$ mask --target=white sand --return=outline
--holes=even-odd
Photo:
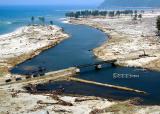
[[[26,55],[36,55],[40,53],[43,48],[44,48],[51,45],[54,46],[54,43],[58,43],[66,38],[68,38],[68,35],[64,33],[63,32],[61,28],[57,26],[44,26],[37,25],[33,26],[28,26],[22,27],[18,29],[11,33],[3,35],[0,36],[0,67],[7,67],[9,68],[13,66],[9,64],[6,63],[11,59],[9,58],[17,58],[17,57],[25,54]],[[29,58],[24,58],[24,60],[27,59]],[[38,50],[40,51],[37,51]]]
[[[54,40],[55,40],[60,37],[64,37],[59,35],[62,35],[60,30],[62,29],[56,26],[27,26],[25,27],[20,28],[13,32],[5,35],[1,35],[0,38],[0,59],[3,60],[7,58],[13,57],[21,55],[25,53],[29,53],[30,52],[41,48],[48,45]],[[65,35],[67,34],[62,34]]]
[[[157,28],[156,30],[156,19],[159,14],[160,16],[160,12],[159,10],[152,13],[149,11],[145,12],[145,14],[143,14],[143,18],[141,20],[139,19],[135,21],[131,16],[123,16],[111,18],[110,17],[102,18],[88,18],[77,20],[71,20],[72,23],[82,24],[86,24],[102,30],[111,36],[111,39],[107,40],[105,44],[98,48],[94,49],[94,54],[99,58],[103,60],[108,60],[117,59],[118,61],[117,63],[118,65],[134,67],[141,67],[155,70],[159,70],[160,68],[160,52],[159,54],[160,46],[160,37],[159,39],[156,35]],[[140,55],[144,55],[144,51],[148,56],[144,57]]]

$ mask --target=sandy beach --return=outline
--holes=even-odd
[[[110,17],[96,17],[73,19],[69,20],[71,23],[76,24],[84,24],[101,30],[106,33],[109,37],[109,39],[101,46],[95,49],[93,49],[94,55],[103,60],[112,60],[116,59],[117,61],[117,65],[129,67],[139,67],[151,70],[154,70],[159,71],[160,67],[160,52],[159,54],[160,46],[160,40],[158,36],[156,36],[156,19],[160,12],[158,10],[154,12],[148,11],[147,11],[143,14],[143,18],[142,19],[134,20],[130,16]]]
[[[2,35],[0,37],[0,71],[3,72],[8,72],[8,68],[9,69],[18,64],[28,59],[32,58],[37,55],[41,52],[51,47],[56,45],[65,39],[68,38],[68,35],[64,33],[62,29],[60,27],[54,26],[44,26],[36,25],[34,26],[27,26],[19,28],[13,32],[8,34]]]

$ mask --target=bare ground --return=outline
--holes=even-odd
[[[113,17],[115,18],[104,17],[88,18],[82,19],[84,18],[76,19],[71,19],[70,22],[76,24],[85,24],[96,28],[101,30],[107,34],[109,35],[109,39],[101,46],[93,50],[95,55],[99,58],[103,60],[112,60],[116,59],[117,61],[116,65],[131,67],[140,67],[152,70],[155,70],[160,71],[160,64],[159,66],[160,54],[159,52],[160,48],[160,39],[156,34],[156,19],[158,14],[159,16],[159,12],[152,13],[148,12],[144,13],[142,19],[134,20],[129,16]]]
[[[9,69],[18,64],[22,62],[32,58],[40,53],[45,50],[51,47],[56,45],[65,39],[68,38],[68,35],[64,33],[62,29],[56,26],[42,26],[39,25],[35,26],[28,26],[22,27],[18,29],[11,33],[5,35],[1,35],[0,38],[0,72],[4,73],[8,72]]]

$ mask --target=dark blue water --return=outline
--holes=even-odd
[[[47,72],[61,69],[66,68],[77,65],[82,64],[94,63],[94,62],[98,61],[93,55],[90,50],[102,44],[106,39],[106,35],[100,31],[93,28],[82,25],[74,25],[61,23],[59,19],[60,18],[64,17],[64,13],[70,9],[65,10],[65,8],[45,7],[0,7],[0,13],[1,11],[0,20],[0,34],[2,34],[13,31],[15,29],[20,26],[22,26],[30,23],[30,16],[46,16],[46,24],[51,20],[53,20],[55,24],[64,28],[65,32],[70,33],[70,38],[64,41],[55,47],[48,50],[42,53],[38,56],[17,66],[11,70],[12,73],[16,73],[25,74],[31,71],[27,69],[33,70],[41,66],[46,67]],[[150,95],[142,95],[120,91],[108,88],[99,87],[91,85],[78,83],[74,82],[58,82],[48,85],[44,86],[40,86],[39,90],[44,89],[50,90],[51,89],[55,89],[61,85],[65,88],[66,93],[75,93],[83,95],[92,95],[104,97],[108,98],[109,97],[114,98],[125,99],[133,97],[140,97],[144,99],[145,103],[150,104],[160,104],[160,93],[159,89],[160,85],[159,80],[160,82],[160,73],[158,72],[147,71],[143,71],[132,68],[112,67],[108,65],[108,66],[103,69],[99,71],[96,71],[92,69],[82,70],[83,72],[77,77],[84,79],[96,81],[104,83],[112,84],[129,87],[145,91]],[[140,77],[132,78],[120,78],[114,79],[114,73],[125,74],[137,75]],[[38,23],[38,19],[36,22]]]
[[[99,71],[94,70],[90,70],[83,72],[78,76],[76,77],[79,78],[94,81],[104,83],[116,85],[121,86],[128,87],[136,89],[142,90],[148,93],[149,94],[143,95],[145,94],[139,94],[130,92],[122,91],[114,89],[87,84],[75,82],[62,81],[56,82],[49,84],[38,85],[37,87],[39,91],[43,91],[56,90],[62,88],[66,89],[65,90],[64,94],[71,94],[82,95],[95,96],[112,99],[117,100],[126,100],[130,98],[134,98],[137,97],[142,99],[143,100],[142,104],[146,105],[160,105],[160,93],[159,89],[160,85],[159,80],[160,82],[160,77],[159,72],[143,71],[139,71],[139,69],[132,68],[114,67],[108,66]],[[113,77],[114,73],[125,74],[130,74],[139,75],[139,77],[131,78],[115,78]]]
[[[26,67],[33,67],[33,70],[38,67],[41,66],[46,68],[47,70],[47,72],[61,69],[70,67],[75,66],[80,64],[93,63],[96,61],[97,61],[90,50],[98,46],[107,39],[106,38],[105,34],[95,29],[82,25],[60,24],[63,28],[64,28],[65,32],[69,33],[71,37],[68,39],[64,41],[55,47],[52,48],[42,53],[38,56],[34,58],[31,60],[27,61],[22,64],[16,66],[12,71],[14,73],[27,73],[27,70],[23,70],[28,68]]]

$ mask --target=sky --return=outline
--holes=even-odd
[[[96,5],[94,6],[98,5],[104,1],[102,0],[0,0],[0,5]]]

